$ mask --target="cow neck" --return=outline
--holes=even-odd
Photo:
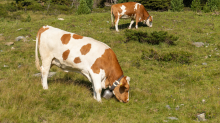
[[[146,20],[150,17],[149,13],[145,10],[144,15],[144,20]]]
[[[115,72],[111,72],[111,76],[110,74],[108,78],[109,84],[111,86],[112,86],[114,82],[120,78],[123,74],[122,70],[120,68],[120,71]],[[120,82],[120,81],[119,80],[119,82]]]

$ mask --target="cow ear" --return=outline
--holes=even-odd
[[[127,76],[127,77],[123,79],[120,83],[121,88],[123,85],[125,88],[129,88],[129,85],[130,77]]]
[[[128,84],[129,84],[130,78],[128,75],[126,78]]]

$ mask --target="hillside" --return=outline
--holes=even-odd
[[[125,32],[131,20],[119,20],[119,33],[114,30],[111,26],[110,11],[103,13],[94,13],[86,15],[46,15],[40,12],[30,12],[21,14],[25,19],[29,14],[31,18],[31,22],[23,22],[20,20],[0,19],[0,118],[0,122],[94,122],[122,122],[120,123],[129,122],[187,122],[197,122],[197,115],[205,112],[205,118],[211,123],[215,123],[220,121],[220,102],[219,94],[220,68],[219,64],[220,56],[219,52],[220,48],[220,16],[210,13],[196,13],[188,11],[182,12],[148,12],[154,17],[152,29],[140,23],[138,31],[141,31],[150,33],[154,32],[165,31],[169,34],[179,37],[174,46],[163,43],[156,45],[134,41],[126,42]],[[35,60],[34,56],[35,46],[35,39],[37,32],[42,25],[48,25],[81,35],[91,37],[105,43],[111,47],[115,53],[124,72],[124,74],[131,77],[130,86],[130,99],[129,103],[120,103],[114,98],[107,100],[102,97],[102,104],[93,99],[91,85],[85,77],[76,73],[66,73],[55,66],[51,68],[51,72],[57,72],[54,76],[48,79],[49,90],[43,90],[41,83],[41,77],[35,77],[34,74],[39,73],[35,66]],[[179,54],[179,58],[183,61],[186,55],[183,53],[190,54],[190,62],[178,62],[178,60],[169,60],[165,61],[157,59],[156,55],[162,56],[168,54]],[[22,36],[26,37],[26,41],[15,41],[17,36]],[[196,42],[202,42],[202,47],[198,47],[192,44]],[[10,46],[5,45],[6,42],[15,42]],[[133,25],[131,30],[136,30]],[[65,20],[57,20],[62,17]],[[175,120],[169,119],[173,116]]]

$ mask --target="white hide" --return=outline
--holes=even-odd
[[[126,11],[126,8],[123,4],[121,7],[122,13],[119,14],[124,15]]]
[[[134,9],[134,11],[136,11],[138,7],[138,5],[142,5],[140,3],[136,3]]]

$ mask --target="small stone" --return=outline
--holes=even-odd
[[[202,99],[202,102],[205,103],[205,99]]]
[[[20,29],[16,29],[19,31],[24,28],[18,28]]]
[[[22,66],[20,65],[17,67],[20,68]]]
[[[10,46],[14,44],[14,42],[6,42],[5,45]]]
[[[178,118],[174,117],[167,117],[168,119],[173,120],[178,120]]]
[[[205,45],[204,44],[203,42],[193,42],[192,44],[196,46],[196,47],[200,47]]]
[[[205,117],[205,113],[203,113],[198,115],[197,116],[198,120],[201,121],[206,121]]]
[[[14,50],[16,48],[12,47],[11,46],[11,50]]]
[[[169,105],[166,105],[167,110],[168,109],[171,109]]]
[[[65,20],[62,18],[58,18],[58,20]]]
[[[168,120],[163,120],[163,122],[168,122]]]
[[[23,36],[20,36],[16,37],[15,41],[20,41],[21,40],[26,41],[26,38]]]
[[[4,65],[4,67],[10,67],[8,65]]]
[[[207,65],[207,63],[202,63],[202,65]]]
[[[178,110],[179,110],[179,105],[177,105],[175,109]]]

